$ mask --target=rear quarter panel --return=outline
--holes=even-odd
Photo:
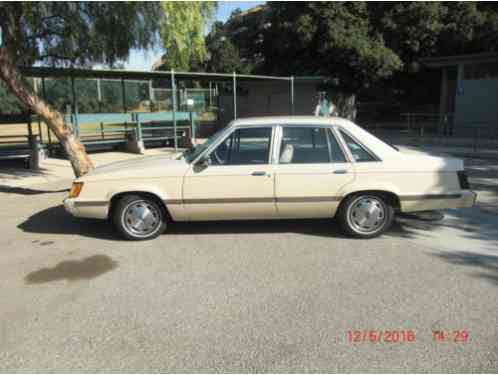
[[[356,191],[377,190],[392,192],[399,197],[401,211],[418,211],[452,207],[450,198],[446,197],[460,193],[458,177],[455,170],[446,170],[443,166],[433,165],[426,160],[427,165],[414,165],[414,160],[400,160],[398,161],[382,161],[355,163],[355,178],[353,182],[345,186],[341,192],[343,196]]]

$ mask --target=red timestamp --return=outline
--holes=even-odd
[[[463,343],[467,343],[470,338],[470,332],[466,329],[462,329],[460,330],[447,331],[443,330],[433,330],[432,333],[433,341],[441,343],[444,342]]]
[[[415,341],[416,337],[416,332],[413,330],[350,330],[346,331],[347,342],[352,344],[361,343],[410,343]]]

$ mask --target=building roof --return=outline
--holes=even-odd
[[[134,70],[104,69],[57,68],[51,67],[20,67],[19,69],[24,76],[31,77],[64,77],[87,78],[118,79],[140,80],[159,79],[170,79],[172,71],[138,71]],[[215,80],[233,80],[233,74],[199,72],[176,72],[175,70],[174,75],[176,79]],[[280,80],[289,81],[292,77],[278,76],[250,75],[243,74],[236,74],[237,81],[264,80]]]
[[[468,54],[461,55],[445,56],[426,58],[420,60],[421,63],[429,67],[439,67],[452,66],[462,64],[484,63],[489,62],[498,62],[498,53],[492,52],[490,53]]]

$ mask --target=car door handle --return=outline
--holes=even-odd
[[[333,173],[336,174],[346,174],[349,172],[345,169],[337,169],[339,170],[334,170]]]
[[[265,176],[266,174],[266,172],[264,171],[255,171],[250,174],[253,176]]]

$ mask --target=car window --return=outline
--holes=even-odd
[[[197,145],[192,148],[185,151],[179,156],[182,157],[189,163],[193,161],[211,145],[216,142],[225,130],[226,129],[220,129],[210,137],[209,138],[206,142]]]
[[[216,148],[210,155],[210,163],[213,165],[236,165],[267,164],[269,161],[269,154],[271,141],[272,127],[265,127],[263,128],[245,128],[236,130],[221,143]]]
[[[353,157],[356,162],[363,162],[374,161],[376,160],[366,149],[353,139],[347,134],[342,131],[341,130],[341,134],[345,142]]]
[[[328,129],[321,127],[306,126],[300,127],[292,127],[283,127],[283,131],[280,152],[279,163],[284,164],[300,164],[323,163],[329,163],[332,161],[346,161],[337,143]]]

